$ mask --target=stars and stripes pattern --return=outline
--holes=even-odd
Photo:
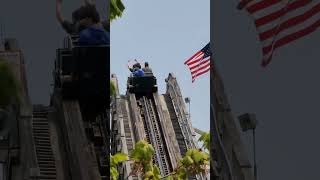
[[[184,64],[188,66],[191,72],[192,80],[192,82],[194,82],[196,78],[203,74],[204,74],[210,70],[210,61],[212,53],[211,52],[210,47],[210,43],[208,43],[204,48],[199,51],[186,61],[185,62]]]
[[[320,0],[242,0],[238,5],[238,9],[246,9],[247,12],[253,16],[255,25],[259,34],[259,38],[262,43],[262,52],[263,56],[262,65],[264,67],[269,64],[272,58],[273,54],[276,49],[288,44],[313,32],[320,26]]]

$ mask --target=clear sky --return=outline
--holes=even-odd
[[[210,39],[210,11],[209,0],[201,0],[197,1],[191,0],[164,0],[160,1],[145,0],[135,1],[123,0],[126,8],[122,17],[116,20],[111,23],[111,73],[115,73],[118,77],[120,88],[120,92],[124,95],[126,88],[126,81],[129,74],[127,67],[127,61],[135,59],[149,62],[150,66],[157,78],[160,94],[165,93],[165,79],[171,71],[176,75],[178,82],[181,88],[183,97],[191,97],[191,115],[193,126],[203,130],[208,131],[210,122],[209,99],[210,94],[209,89],[210,85],[208,73],[200,77],[192,84],[191,77],[189,69],[184,65],[184,61],[191,57],[195,53],[206,45]]]

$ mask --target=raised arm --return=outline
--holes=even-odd
[[[62,0],[56,0],[56,17],[58,21],[62,24],[64,20],[64,18],[62,14]]]

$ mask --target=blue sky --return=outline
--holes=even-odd
[[[126,82],[129,72],[126,67],[128,60],[138,59],[143,62],[148,61],[156,76],[158,81],[159,91],[160,94],[165,93],[165,79],[171,71],[176,75],[178,82],[181,88],[183,97],[191,97],[191,115],[193,126],[206,131],[209,131],[210,120],[209,122],[210,114],[209,106],[210,88],[209,73],[200,77],[192,84],[191,77],[189,69],[184,65],[184,61],[191,57],[195,53],[206,45],[210,39],[210,0],[193,1],[189,0],[184,0],[168,1],[170,0],[155,1],[147,0],[133,1],[123,0],[126,8],[122,17],[116,20],[111,23],[111,73],[115,73],[119,79],[120,92],[124,95],[126,87]]]

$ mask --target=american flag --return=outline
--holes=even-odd
[[[262,52],[263,56],[262,65],[264,67],[269,64],[272,58],[273,54],[276,49],[311,33],[315,31],[320,25],[320,0],[241,0],[238,5],[238,9],[246,9],[247,12],[253,16],[256,28],[259,33],[259,38],[262,44]]]
[[[191,72],[192,80],[193,83],[197,77],[209,71],[210,69],[210,62],[211,56],[210,43],[208,43],[204,48],[199,51],[186,61],[185,62],[184,64],[188,66]]]

